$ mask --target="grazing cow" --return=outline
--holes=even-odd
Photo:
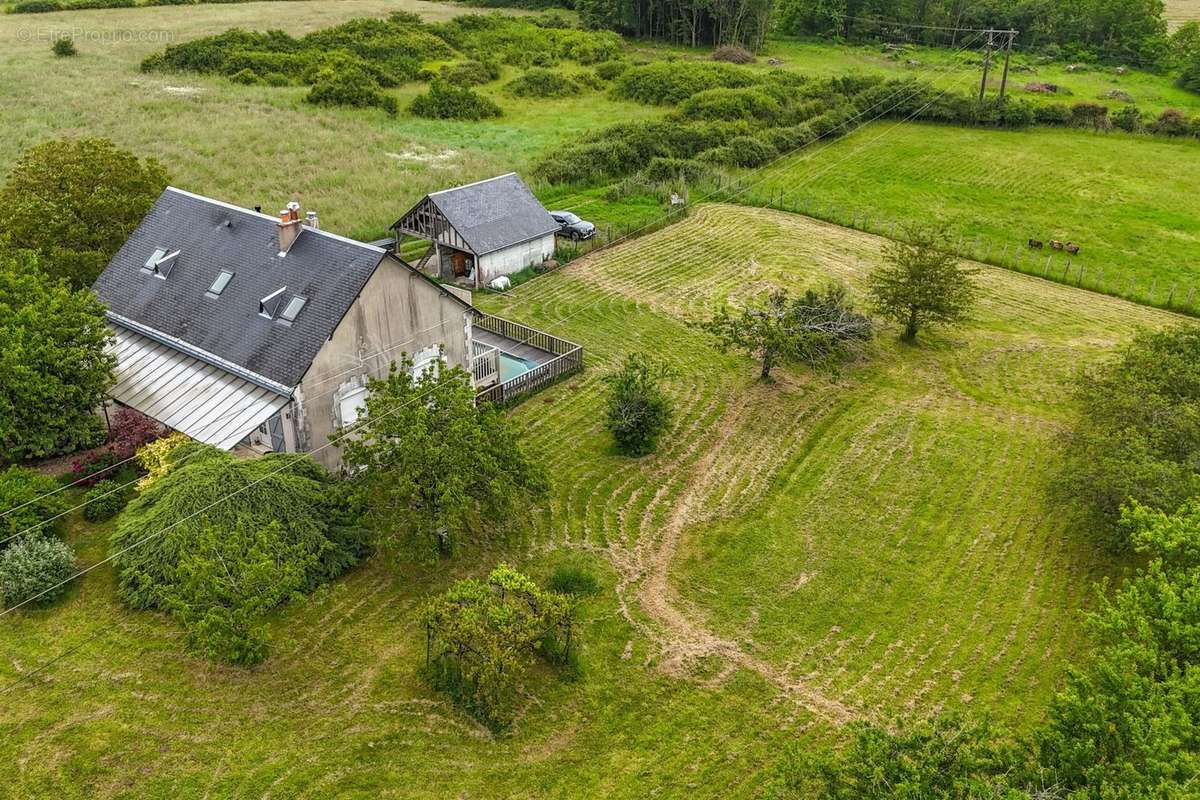
[[[1080,248],[1078,245],[1068,242],[1065,247],[1066,251],[1072,255],[1078,255]]]
[[[1059,250],[1060,251],[1064,249],[1064,244],[1060,241],[1056,240],[1052,240],[1050,243],[1051,248],[1055,250]]]
[[[1043,249],[1043,242],[1039,240],[1033,239],[1028,240],[1028,246],[1032,249]]]

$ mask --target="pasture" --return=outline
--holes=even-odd
[[[744,178],[749,186],[743,202],[776,202],[781,192],[815,215],[844,224],[870,216],[872,230],[889,230],[893,222],[944,221],[964,242],[964,246],[979,257],[1042,275],[1050,258],[1050,274],[1061,278],[1067,267],[1067,254],[1027,250],[1027,240],[1076,242],[1082,250],[1072,261],[1068,278],[1074,282],[1083,266],[1083,285],[1151,304],[1164,304],[1174,286],[1174,302],[1181,306],[1194,286],[1200,305],[1200,209],[1194,188],[1200,180],[1200,142],[1114,133],[1098,134],[1044,127],[1026,131],[1002,131],[881,122],[863,127],[845,139],[784,158]]]
[[[797,289],[839,279],[857,295],[866,272],[880,260],[881,239],[791,214],[706,204],[682,222],[481,301],[484,310],[528,322],[586,345],[589,369],[518,406],[512,417],[553,478],[551,497],[531,515],[528,534],[501,551],[469,550],[453,561],[426,567],[379,558],[274,620],[275,653],[257,670],[227,669],[184,655],[176,627],[160,615],[128,612],[114,604],[111,572],[97,569],[51,610],[10,617],[0,638],[2,684],[63,652],[64,656],[0,702],[0,758],[16,767],[6,789],[21,797],[401,797],[750,797],[784,741],[827,741],[846,720],[969,707],[1022,730],[1032,725],[1066,665],[1087,649],[1078,612],[1093,600],[1092,584],[1113,569],[1046,497],[1059,469],[1057,436],[1069,418],[1071,376],[1142,326],[1169,324],[1174,316],[1001,269],[983,268],[983,305],[969,327],[904,347],[885,329],[862,361],[831,377],[784,369],[772,385],[756,382],[756,364],[720,351],[692,324],[728,298],[739,302],[778,284]],[[577,681],[534,680],[512,734],[495,740],[416,678],[425,645],[413,613],[422,599],[460,575],[482,573],[507,558],[542,576],[563,559],[582,560],[600,575],[604,590],[584,606],[584,675]],[[601,422],[605,374],[633,349],[667,360],[678,418],[657,454],[635,462],[616,455]],[[86,563],[105,553],[107,527],[75,523],[73,537]]]

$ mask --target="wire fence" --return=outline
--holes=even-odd
[[[1055,249],[1050,242],[1044,242],[1041,247],[1031,247],[1027,239],[1014,239],[1000,244],[993,238],[959,232],[957,236],[956,253],[959,257],[1150,306],[1192,316],[1200,316],[1200,295],[1195,284],[1149,276],[1139,276],[1120,269],[1090,262],[1064,249]],[[800,193],[789,193],[782,189],[757,189],[741,181],[718,179],[715,192],[708,193],[711,200],[772,209],[799,214],[863,232],[895,240],[905,240],[906,222],[870,211],[865,211]]]

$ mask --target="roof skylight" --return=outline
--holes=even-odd
[[[292,297],[280,315],[281,320],[288,322],[293,322],[296,318],[306,303],[306,298],[298,295]]]
[[[152,255],[147,260],[142,268],[143,272],[155,275],[157,277],[165,279],[169,274],[180,254],[179,250],[169,252],[164,248],[159,247],[155,249]]]
[[[215,297],[220,295],[234,276],[233,272],[226,270],[221,270],[210,286],[206,293],[210,296]]]

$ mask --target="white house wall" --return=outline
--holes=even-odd
[[[479,257],[479,285],[485,285],[497,277],[518,272],[530,265],[540,263],[552,257],[555,249],[555,235],[551,233],[540,238],[506,248]]]

